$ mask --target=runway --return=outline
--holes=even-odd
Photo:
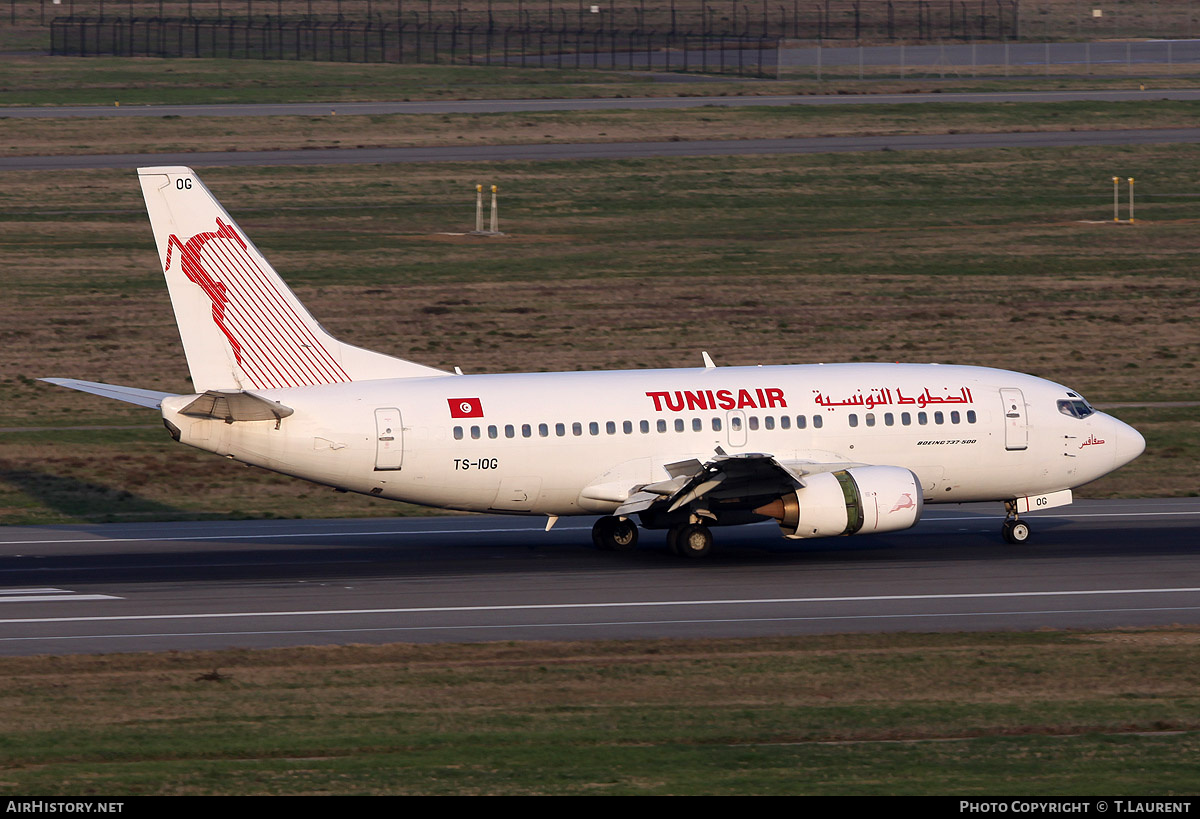
[[[1200,143],[1200,128],[1178,128],[1008,133],[976,133],[810,138],[547,144],[296,150],[3,157],[0,161],[0,170],[55,170],[129,168],[158,165],[184,165],[197,168],[210,167],[455,162],[540,161],[602,159],[618,160],[647,158],[880,151],[1076,147]]]
[[[848,632],[1012,630],[1200,625],[1200,499],[1125,501],[1088,501],[1029,517],[1035,534],[1029,544],[1014,548],[999,538],[999,504],[932,507],[916,529],[896,534],[799,542],[783,540],[773,524],[715,530],[720,550],[704,561],[686,561],[666,553],[660,532],[643,532],[641,547],[630,553],[594,552],[588,532],[591,519],[563,520],[547,534],[540,519],[475,516],[408,519],[170,523],[53,527],[11,527],[0,530],[0,654],[81,653],[360,643],[764,636]]]

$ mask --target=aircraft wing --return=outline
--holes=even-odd
[[[689,504],[705,500],[722,501],[779,496],[803,487],[805,475],[834,471],[862,465],[857,463],[814,460],[781,460],[769,454],[753,453],[730,455],[721,453],[705,463],[692,459],[666,465],[666,470],[671,477],[666,480],[637,487],[613,514],[620,516],[641,512],[656,506],[669,513]]]
[[[41,381],[149,408],[159,409],[163,400],[175,394],[74,379],[42,378]]]

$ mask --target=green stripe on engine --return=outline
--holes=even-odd
[[[844,496],[847,515],[847,526],[842,534],[850,535],[855,533],[863,526],[863,512],[860,495],[856,484],[847,470],[840,470],[833,473],[840,485]]]

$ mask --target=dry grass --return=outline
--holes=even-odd
[[[435,365],[475,372],[697,366],[704,348],[722,365],[894,360],[981,364],[1030,372],[1069,384],[1096,402],[1196,399],[1200,346],[1193,326],[1200,299],[1195,273],[1195,147],[1165,146],[1120,151],[1120,166],[1137,173],[1145,198],[1136,227],[1108,224],[1111,189],[1095,169],[1113,161],[1108,150],[799,157],[710,158],[651,161],[206,170],[204,177],[324,324],[347,341]],[[0,194],[8,298],[0,305],[0,337],[6,348],[1,427],[146,424],[144,431],[7,435],[0,445],[6,477],[0,508],[8,521],[188,516],[197,514],[366,515],[395,513],[395,505],[340,495],[173,447],[147,411],[33,382],[40,376],[75,377],[177,392],[191,389],[135,182],[129,172],[89,171],[68,174],[7,172]],[[1084,490],[1084,495],[1176,495],[1200,486],[1195,409],[1129,417],[1151,438],[1151,450],[1134,465]],[[505,239],[486,240],[440,234],[471,227],[475,183],[500,182]]]
[[[1200,671],[1190,660],[1198,634],[1177,629],[1070,634],[1049,632],[1027,635],[856,635],[745,640],[709,640],[320,647],[239,651],[0,659],[0,696],[11,731],[56,724],[85,728],[166,719],[183,723],[210,718],[291,713],[303,698],[320,698],[313,711],[326,719],[342,714],[386,713],[401,707],[455,713],[539,710],[551,700],[555,707],[667,706],[678,703],[680,679],[688,679],[691,703],[721,703],[724,708],[761,705],[784,708],[951,703],[979,706],[1095,702],[1126,697],[1194,699]],[[823,729],[822,740],[896,737],[892,727],[879,735],[864,727]],[[217,669],[227,685],[206,685],[198,674]],[[1178,728],[1200,728],[1195,716],[1180,713]],[[951,732],[957,729],[942,723],[933,730]]]
[[[521,793],[532,794],[997,793],[1026,788],[1043,794],[1164,794],[1196,790],[1196,672],[1193,631],[1178,628],[1147,632],[948,635],[854,635],[773,639],[351,647],[0,659],[0,704],[6,716],[0,794],[142,794]]]
[[[407,147],[563,143],[823,137],[971,132],[994,133],[1132,128],[1182,128],[1194,125],[1200,104],[1162,101],[1154,103],[1080,103],[1055,105],[938,103],[927,105],[806,107],[729,109],[712,106],[687,110],[364,116],[336,115],[337,103],[330,103],[331,116],[250,118],[206,117],[155,117],[45,120],[16,118],[6,122],[0,156],[177,152],[290,150],[324,148]]]

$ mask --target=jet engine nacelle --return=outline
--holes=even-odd
[[[923,505],[922,491],[917,476],[906,468],[891,466],[866,466],[806,476],[804,487],[756,510],[760,514],[776,518],[786,537],[799,539],[902,530],[915,525],[919,520]]]

